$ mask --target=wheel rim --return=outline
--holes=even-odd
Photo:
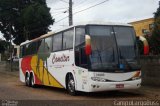
[[[29,83],[29,76],[27,74],[26,80],[26,84],[28,87]]]
[[[73,79],[70,79],[68,83],[68,88],[71,93],[73,93],[75,90],[75,83]]]
[[[34,78],[32,76],[31,83],[33,87],[34,85]]]

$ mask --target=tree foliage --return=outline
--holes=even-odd
[[[9,43],[3,40],[0,40],[0,53],[4,53],[6,49],[7,50],[9,46]]]
[[[150,45],[152,53],[155,54],[160,54],[160,5],[159,7],[155,13],[154,14],[154,19],[155,23],[154,21],[154,27],[152,35],[149,40]]]
[[[49,30],[49,26],[53,24],[54,23],[54,19],[52,19],[50,12],[50,8],[47,7],[46,0],[0,0],[0,30],[4,35],[4,36],[8,41],[10,38],[10,33],[8,32],[11,32],[12,37],[13,41],[15,44],[19,44],[22,42],[23,42],[28,39],[30,40],[40,36],[41,35],[47,33]]]

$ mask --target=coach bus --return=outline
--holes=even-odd
[[[141,67],[139,64],[138,48],[137,48],[135,32],[132,26],[128,24],[106,23],[84,23],[86,24],[75,25],[59,31],[52,33],[45,34],[40,37],[33,40],[27,41],[20,45],[20,57],[19,62],[20,76],[20,80],[26,84],[27,86],[34,87],[37,85],[43,85],[56,87],[60,88],[64,88],[72,95],[76,95],[77,91],[88,92],[94,92],[114,90],[133,89],[138,89],[141,85]]]

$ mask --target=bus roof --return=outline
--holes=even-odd
[[[28,40],[20,44],[20,46],[27,44],[31,42],[36,41],[43,38],[47,37],[54,34],[55,33],[62,32],[60,31],[66,30],[73,27],[80,26],[93,25],[105,25],[118,26],[133,26],[131,24],[121,23],[106,22],[82,22],[84,23],[79,23],[68,27],[64,28],[61,29],[53,32],[49,32],[46,34],[42,35],[39,37],[32,40]]]
[[[32,40],[27,40],[24,42],[20,44],[20,46],[23,45],[27,44],[31,42],[39,40],[39,39],[47,37],[55,33],[53,32],[49,32],[46,34],[42,35],[39,37]]]

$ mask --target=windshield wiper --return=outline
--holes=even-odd
[[[97,50],[95,50],[99,53],[98,54],[100,61],[102,67],[103,67],[102,60],[102,58],[99,50],[98,49],[97,45],[95,43],[95,46]]]

